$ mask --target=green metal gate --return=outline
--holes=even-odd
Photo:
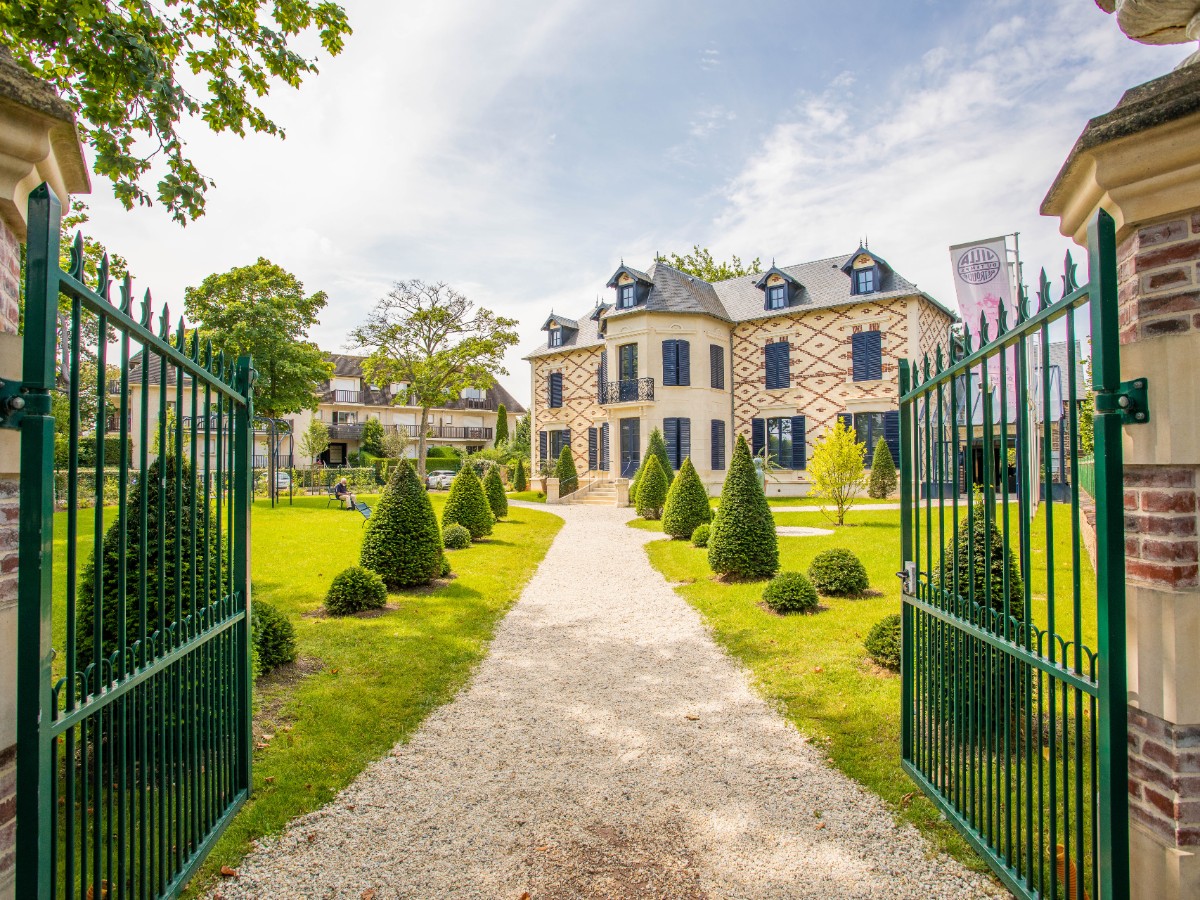
[[[251,781],[250,720],[251,701],[249,535],[253,371],[248,356],[228,365],[179,320],[173,331],[167,307],[155,318],[148,291],[136,316],[128,277],[120,288],[120,303],[111,302],[107,257],[89,287],[83,242],[76,238],[67,272],[59,266],[61,204],[44,184],[29,199],[23,384],[5,386],[2,425],[21,430],[18,636],[17,895],[22,898],[153,898],[177,895],[247,795]],[[65,474],[56,500],[56,453]]]
[[[1146,422],[1145,382],[1120,383],[1115,238],[1112,218],[1101,212],[1088,229],[1089,283],[1079,286],[1068,254],[1060,299],[1055,300],[1043,270],[1035,310],[1021,291],[1016,323],[1007,323],[1003,308],[994,337],[983,320],[976,336],[967,328],[953,336],[947,353],[900,366],[902,553],[902,762],[907,772],[1019,897],[1114,900],[1128,896],[1124,554],[1121,433],[1124,422]],[[1094,567],[1083,541],[1087,496],[1080,493],[1077,346],[1086,336],[1090,324],[1094,396]],[[1061,335],[1066,374],[1052,369],[1049,344]]]

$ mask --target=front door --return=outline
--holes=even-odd
[[[636,400],[638,393],[637,385],[638,377],[638,344],[627,344],[619,347],[619,397],[620,401]]]
[[[621,469],[620,474],[622,478],[632,478],[640,464],[640,419],[636,418],[620,419],[620,441]]]

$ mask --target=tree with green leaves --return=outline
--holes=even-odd
[[[682,255],[673,252],[669,256],[655,255],[656,262],[663,262],[677,270],[697,277],[712,283],[747,275],[756,274],[761,271],[761,261],[758,257],[747,265],[743,265],[739,257],[732,256],[730,262],[716,261],[709,250],[694,244],[692,252]]]
[[[831,501],[835,513],[831,516],[825,504],[821,506],[822,514],[840,526],[844,524],[846,515],[860,492],[866,487],[865,464],[866,445],[857,441],[856,432],[849,428],[839,419],[823,436],[815,441],[812,457],[808,465],[808,473],[813,483],[813,496]]]
[[[500,472],[500,467],[492,464],[489,468],[484,480],[484,488],[493,516],[497,521],[506,518],[508,511],[508,502]]]
[[[675,476],[667,450],[664,437],[660,429],[654,428],[651,433],[648,442],[646,455],[634,476],[629,489],[629,501],[636,506],[637,502],[637,496],[646,466],[651,456],[657,457],[665,476],[668,489]]]
[[[407,428],[400,427],[386,433],[382,441],[383,452],[386,457],[394,459],[400,459],[406,457],[409,449],[412,445],[413,439]]]
[[[414,279],[395,283],[393,289],[379,301],[365,323],[351,331],[351,340],[370,354],[363,362],[363,374],[371,383],[405,382],[412,402],[420,407],[418,463],[420,477],[424,477],[430,410],[459,399],[466,388],[487,389],[494,385],[496,375],[508,373],[503,364],[504,353],[518,342],[517,320],[498,316],[485,308],[476,308],[474,303],[442,282],[430,284]]]
[[[764,492],[758,481],[751,452],[744,436],[738,435],[730,466],[725,479],[717,511],[712,523],[707,546],[709,565],[717,574],[740,579],[763,579],[772,577],[779,568],[778,543],[774,520]]]
[[[304,77],[317,72],[316,62],[297,51],[294,40],[314,30],[324,52],[338,56],[351,29],[344,8],[328,0],[177,0],[159,5],[137,0],[41,0],[37,3],[0,3],[0,27],[4,48],[22,68],[49,83],[77,113],[80,136],[93,148],[92,167],[112,183],[115,196],[126,208],[153,203],[151,193],[183,225],[204,213],[206,192],[214,184],[188,156],[180,125],[185,118],[198,118],[216,133],[229,131],[243,138],[248,130],[283,137],[284,131],[256,102],[278,84],[298,88]],[[149,190],[146,181],[160,160],[157,185]]]
[[[498,405],[496,422],[494,432],[494,446],[501,449],[507,443],[509,432],[506,406],[502,403]]]
[[[402,460],[395,468],[371,517],[366,522],[360,557],[361,566],[378,574],[389,588],[401,588],[428,583],[442,574],[444,559],[441,532],[427,492],[408,460]]]
[[[668,490],[662,517],[664,532],[676,539],[690,539],[697,526],[711,522],[712,512],[707,490],[688,456],[684,461],[677,475]]]
[[[889,497],[897,490],[898,480],[896,467],[890,450],[885,440],[880,438],[874,451],[867,494],[874,499],[884,499]]]
[[[520,457],[517,459],[515,472],[513,478],[513,487],[516,492],[523,492],[528,488],[524,457]]]
[[[359,445],[362,452],[378,457],[384,454],[383,446],[385,434],[382,422],[378,418],[370,417],[364,423]]]
[[[470,532],[472,540],[478,540],[493,533],[494,516],[483,486],[472,465],[463,465],[453,480],[442,515],[442,527],[446,528],[452,524],[458,524],[464,527]]]
[[[559,481],[559,496],[565,496],[576,491],[578,487],[578,475],[572,451],[568,445],[564,444],[557,461],[555,468],[554,475]]]
[[[328,449],[330,442],[330,433],[328,428],[322,420],[314,418],[301,436],[299,443],[300,454],[309,458],[315,468],[317,458]]]
[[[647,459],[639,485],[636,504],[636,510],[639,516],[649,520],[661,519],[668,491],[666,474],[656,455],[650,454]]]
[[[528,460],[531,455],[531,415],[527,413],[519,419],[508,443],[507,448],[511,456]]]

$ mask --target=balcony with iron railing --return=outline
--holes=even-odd
[[[350,390],[343,390],[339,389],[325,392],[324,398],[326,402],[358,404],[362,402],[363,392]]]
[[[629,379],[612,382],[603,382],[599,384],[598,395],[598,402],[603,405],[620,403],[654,401],[654,378],[647,377],[638,379]]]
[[[426,430],[428,436],[437,439],[466,440],[492,440],[494,432],[492,427],[477,426],[445,426],[429,425]],[[364,425],[360,423],[351,424],[333,424],[329,426],[330,440],[361,440]],[[385,433],[407,433],[411,438],[417,439],[420,428],[416,425],[392,424],[383,426]]]

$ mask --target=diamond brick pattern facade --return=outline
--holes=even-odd
[[[578,472],[588,472],[587,430],[605,418],[605,410],[598,402],[597,372],[604,349],[598,345],[534,360],[531,405],[532,419],[532,450],[536,461],[538,450],[538,431],[545,430],[549,422],[554,427],[570,428],[572,453]],[[558,371],[562,374],[562,408],[548,408],[548,390],[549,374]]]

